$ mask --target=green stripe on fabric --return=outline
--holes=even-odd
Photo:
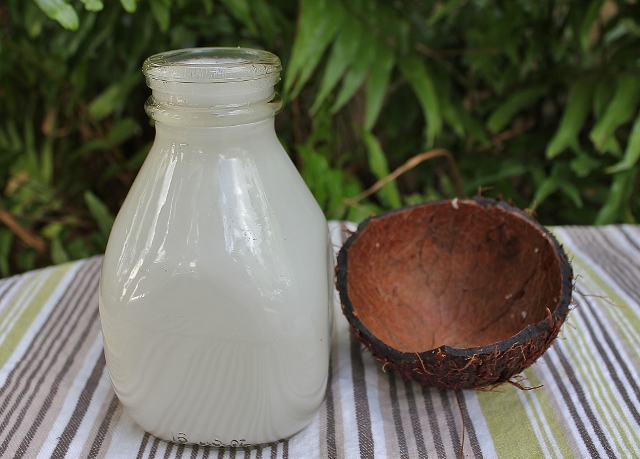
[[[607,381],[611,378],[602,371],[601,366],[590,361],[590,350],[593,346],[586,335],[588,331],[564,326],[563,333],[566,337],[566,343],[564,347],[570,357],[574,371],[580,374],[580,379],[584,381],[583,388],[596,411],[599,422],[610,432],[619,432],[619,435],[612,435],[610,439],[617,450],[630,449],[640,440],[633,426],[625,423],[623,431],[623,420],[618,414],[624,411],[618,395],[612,390],[612,386],[607,384],[597,384],[598,381]],[[572,251],[572,263],[574,270],[574,275],[578,274],[581,278],[579,282],[591,285],[596,284],[603,290],[599,293],[608,295],[618,305],[627,304],[615,292],[611,285],[606,283],[580,254]],[[599,301],[604,307],[599,309],[608,316],[610,322],[615,323],[617,328],[614,332],[629,344],[617,320],[612,315],[612,306],[607,305],[605,301]],[[638,319],[629,307],[615,308],[619,311],[627,310],[628,317]],[[570,241],[566,241],[559,238],[567,246],[573,245]],[[571,325],[571,313],[568,320]],[[587,295],[591,292],[581,292]],[[586,316],[581,320],[587,320]]]
[[[626,325],[635,330],[640,330],[640,319],[629,306],[627,302],[618,293],[615,288],[599,275],[597,271],[591,267],[595,263],[591,260],[584,260],[581,254],[572,251],[567,255],[571,258],[571,263],[574,269],[574,276],[579,273],[579,275],[585,278],[584,284],[593,285],[597,285],[600,290],[599,292],[581,292],[586,295],[593,295],[594,297],[605,296],[601,301],[607,306],[602,309],[617,327],[616,334],[624,340],[640,365],[640,342],[628,334],[621,325],[620,320],[620,314],[624,319]],[[562,245],[571,246],[575,245],[569,241],[565,241],[564,234],[553,233]],[[614,304],[609,304],[609,298]]]
[[[520,400],[515,387],[506,384],[492,391],[477,393],[478,401],[485,418],[498,457],[511,458],[516,457],[545,458],[525,409]]]
[[[523,391],[522,396],[526,398],[532,409],[536,422],[543,437],[547,448],[551,455],[550,457],[558,457],[569,458],[574,456],[566,435],[563,431],[562,426],[553,409],[554,404],[548,398],[544,388],[540,388],[527,391]],[[531,387],[538,387],[542,385],[536,374],[534,368],[543,372],[543,368],[540,364],[536,367],[527,368],[524,373]],[[556,451],[559,451],[559,457]]]
[[[564,347],[569,357],[574,371],[579,375],[579,379],[583,382],[581,387],[587,395],[587,399],[591,401],[591,405],[596,411],[598,422],[604,427],[607,432],[620,432],[618,436],[613,435],[608,439],[614,443],[619,452],[621,448],[621,441],[625,443],[627,448],[632,446],[626,438],[628,434],[635,438],[634,427],[627,424],[627,433],[623,433],[620,414],[624,407],[620,404],[618,395],[613,392],[612,385],[603,383],[610,380],[609,376],[603,372],[601,366],[590,360],[591,355],[588,350],[593,346],[582,336],[583,330],[568,327],[564,329],[566,334],[566,343]],[[634,438],[634,442],[639,441]]]
[[[0,367],[4,365],[46,302],[52,294],[64,276],[69,270],[73,263],[66,263],[66,264],[47,269],[29,279],[21,288],[21,293],[15,297],[20,299],[24,290],[32,288],[40,282],[40,276],[49,275],[48,279],[42,284],[9,332],[4,342],[0,347]],[[8,308],[10,309],[19,305],[14,303]]]

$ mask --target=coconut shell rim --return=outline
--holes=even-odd
[[[533,339],[534,337],[551,330],[553,323],[563,323],[568,314],[572,299],[573,283],[573,271],[567,256],[562,246],[550,231],[529,215],[518,208],[500,200],[478,196],[470,198],[454,198],[458,204],[469,204],[478,205],[484,208],[499,207],[517,217],[523,218],[538,229],[544,237],[551,241],[559,258],[562,280],[560,299],[554,312],[541,321],[529,325],[516,334],[503,340],[490,344],[465,348],[458,348],[447,345],[443,345],[436,348],[417,352],[404,352],[387,345],[374,335],[354,313],[354,308],[348,294],[348,252],[372,221],[391,217],[395,214],[417,208],[447,203],[453,203],[453,199],[441,199],[390,210],[365,219],[358,226],[356,231],[347,239],[338,253],[336,269],[336,284],[341,302],[342,310],[352,328],[358,331],[356,335],[361,341],[365,341],[375,354],[385,356],[396,362],[414,362],[417,355],[425,361],[438,354],[470,358],[474,355],[492,355],[505,352],[518,343]]]

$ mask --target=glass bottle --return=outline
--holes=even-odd
[[[324,399],[328,375],[330,343],[333,262],[325,217],[280,143],[274,130],[274,116],[282,105],[274,90],[281,68],[279,58],[268,52],[239,48],[203,48],[172,51],[147,58],[142,69],[152,93],[145,107],[156,126],[156,139],[116,219],[107,245],[100,284],[100,309],[106,359],[113,386],[126,411],[146,432],[169,441],[220,446],[258,445],[289,437],[308,424]]]

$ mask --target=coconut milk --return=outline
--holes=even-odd
[[[100,310],[107,363],[113,386],[127,413],[146,431],[165,440],[218,446],[260,444],[288,437],[307,425],[323,401],[327,382],[330,342],[333,263],[324,216],[275,136],[272,115],[256,120],[249,115],[209,126],[191,127],[187,117],[156,115],[156,140],[118,215],[107,246],[100,286]],[[181,100],[152,86],[156,100]],[[165,109],[178,113],[180,106]]]

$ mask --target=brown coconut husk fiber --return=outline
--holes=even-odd
[[[384,366],[424,385],[454,389],[482,388],[506,382],[531,364],[551,345],[568,313],[572,288],[572,270],[565,253],[551,233],[524,212],[504,202],[479,197],[434,202],[392,211],[367,219],[349,239],[338,254],[337,284],[344,312],[355,334]]]

